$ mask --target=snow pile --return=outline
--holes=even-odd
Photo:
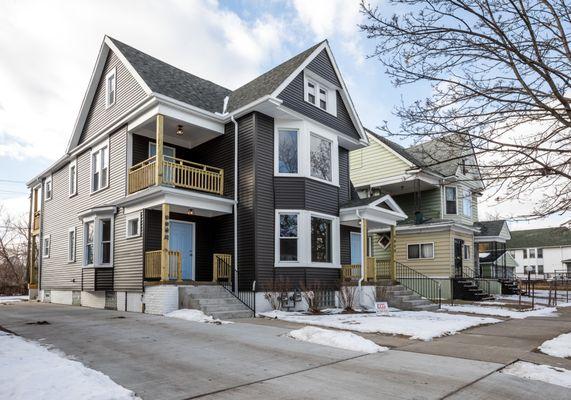
[[[28,296],[0,296],[0,303],[10,303],[15,302],[28,301]]]
[[[389,350],[387,347],[380,346],[369,340],[350,332],[338,331],[329,330],[315,327],[304,327],[304,328],[292,331],[287,335],[290,337],[302,341],[348,350],[365,353],[375,353]]]
[[[264,317],[281,319],[289,322],[347,330],[365,333],[379,333],[409,336],[413,339],[418,339],[427,341],[437,337],[454,334],[462,330],[479,325],[503,322],[494,318],[475,317],[423,311],[407,311],[395,312],[388,316],[377,315],[372,313],[366,314],[307,315],[300,313],[293,313],[281,311],[274,311],[259,314]]]
[[[501,373],[507,374],[530,380],[542,381],[551,384],[562,386],[567,388],[571,388],[571,371],[563,368],[554,367],[547,365],[542,365],[519,361],[501,370]]]
[[[172,318],[182,319],[187,321],[204,323],[221,324],[230,324],[234,322],[229,321],[225,321],[218,319],[216,319],[203,313],[201,310],[191,309],[179,309],[163,315]]]
[[[138,399],[133,392],[117,384],[104,374],[98,371],[85,367],[82,363],[68,359],[37,344],[13,335],[0,332],[0,399],[20,400],[36,398],[66,400],[104,400],[113,399],[118,400],[131,399]]]
[[[547,341],[542,344],[539,348],[540,351],[551,356],[564,358],[571,357],[571,333],[565,333],[567,334],[562,334],[555,338]]]
[[[528,311],[518,311],[514,309],[497,307],[490,307],[471,305],[455,305],[453,306],[442,306],[442,309],[451,312],[458,312],[476,314],[497,316],[513,318],[514,319],[524,319],[530,317],[548,317],[557,316],[555,307],[543,307]]]

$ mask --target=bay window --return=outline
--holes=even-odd
[[[320,179],[328,181],[332,181],[332,150],[331,152],[332,142],[317,135],[311,133],[310,144],[310,168],[311,176]]]
[[[90,214],[83,216],[83,265],[86,267],[112,267],[113,261],[114,220],[114,209],[109,212],[110,207],[107,207],[103,210],[90,210]]]
[[[99,264],[109,264],[111,259],[111,219],[102,219],[99,221],[100,227],[100,240],[99,245],[100,253],[100,257]]]
[[[108,187],[109,179],[109,147],[108,142],[105,142],[92,150],[91,157],[91,193],[107,188]]]
[[[84,228],[85,247],[84,252],[84,265],[93,265],[94,263],[94,221],[89,221],[85,223]]]
[[[284,174],[298,174],[298,131],[291,129],[279,129],[278,134],[279,141],[278,148],[278,172]]]
[[[445,204],[446,214],[457,214],[457,194],[456,187],[445,187]]]
[[[287,262],[296,261],[298,260],[298,214],[290,214],[284,213],[279,215],[279,260]]]
[[[330,219],[315,217],[311,217],[311,261],[313,262],[332,263],[332,222]]]

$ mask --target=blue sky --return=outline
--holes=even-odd
[[[377,60],[365,58],[374,48],[374,43],[359,32],[357,25],[362,19],[358,9],[359,0],[294,0],[290,1],[254,0],[217,1],[211,0],[151,0],[47,1],[10,0],[0,3],[0,138],[0,202],[13,213],[24,213],[28,208],[24,183],[62,155],[72,130],[103,36],[107,34],[178,67],[232,89],[241,85],[320,40],[328,39],[362,121],[368,128],[374,128],[386,120],[396,129],[399,122],[392,114],[393,107],[403,101],[407,103],[430,94],[426,86],[394,88]],[[479,217],[485,217],[485,206]]]

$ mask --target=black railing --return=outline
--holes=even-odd
[[[441,308],[442,295],[441,290],[441,285],[438,281],[423,274],[405,265],[395,261],[396,267],[396,279],[401,285],[423,297],[435,303],[437,303],[439,308]]]
[[[247,307],[254,312],[255,316],[256,309],[255,304],[256,306],[256,298],[255,286],[248,290],[242,290],[238,288],[240,290],[234,291],[234,270],[230,264],[227,261],[220,257],[216,256],[216,261],[223,265],[231,271],[229,278],[226,280],[218,280],[216,283],[221,286],[225,289]]]
[[[478,287],[483,292],[487,295],[490,295],[491,291],[491,286],[492,282],[497,282],[497,279],[489,279],[481,277],[477,274],[475,270],[466,266],[462,266],[462,278],[472,279]]]

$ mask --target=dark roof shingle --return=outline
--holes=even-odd
[[[494,221],[483,221],[475,222],[474,225],[480,228],[480,232],[474,235],[477,236],[499,236],[503,227],[505,223],[505,220],[498,220]]]
[[[571,230],[563,227],[557,227],[553,228],[533,229],[528,230],[514,231],[511,232],[511,239],[507,243],[507,248],[514,249],[540,247],[567,246],[571,246]]]

